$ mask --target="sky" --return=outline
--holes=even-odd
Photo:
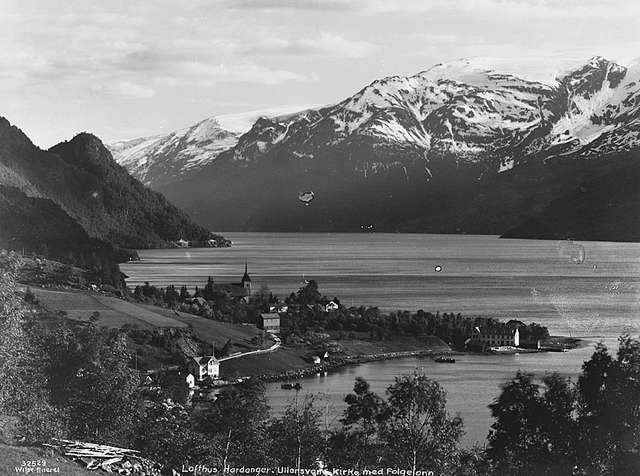
[[[278,114],[341,101],[376,79],[392,75],[411,75],[437,64],[463,58],[485,58],[530,76],[551,81],[558,72],[598,54],[625,65],[640,56],[640,2],[635,0],[175,0],[81,0],[0,0],[0,114],[22,129],[35,144],[45,149],[82,131],[92,132],[106,142],[164,133],[191,125],[210,116],[223,116],[238,127],[260,114]]]

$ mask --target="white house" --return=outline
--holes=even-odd
[[[193,389],[195,386],[195,378],[193,374],[191,373],[189,373],[186,377],[186,382],[187,384],[189,389]]]
[[[514,328],[510,326],[501,325],[503,326],[494,326],[481,328],[475,327],[471,337],[471,344],[478,345],[485,347],[494,347],[507,346],[518,347],[520,343],[519,338],[519,331],[517,327]]]
[[[204,356],[202,357],[193,357],[189,360],[188,365],[189,372],[193,374],[198,381],[201,381],[208,377],[212,379],[219,379],[219,370],[220,362],[213,356]]]
[[[262,323],[262,328],[266,331],[270,333],[274,333],[278,334],[280,331],[280,318],[279,314],[275,313],[261,313]]]
[[[288,307],[287,305],[282,303],[278,303],[278,304],[269,306],[269,313],[284,313],[288,311]]]
[[[325,305],[324,308],[325,312],[329,312],[333,311],[338,310],[339,306],[338,304],[333,301],[331,301]]]

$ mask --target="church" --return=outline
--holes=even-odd
[[[229,293],[234,298],[242,301],[247,302],[252,291],[251,286],[251,279],[248,273],[248,266],[245,261],[245,270],[240,282],[234,283],[217,283],[213,284],[214,290]]]

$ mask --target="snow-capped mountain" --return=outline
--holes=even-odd
[[[333,105],[268,118],[260,117],[249,131],[234,139],[237,143],[197,170],[174,176],[174,182],[158,188],[207,224],[229,229],[357,229],[362,225],[374,224],[379,229],[397,229],[501,233],[502,228],[514,226],[522,216],[543,208],[549,201],[615,163],[601,160],[636,152],[640,145],[640,62],[626,67],[596,56],[583,65],[559,75],[554,82],[545,83],[521,77],[478,60],[462,60],[436,66],[409,77],[394,76],[374,81],[352,96]],[[472,217],[467,209],[481,205],[484,199],[495,218]],[[312,205],[300,209],[296,197],[307,190],[315,192]],[[503,189],[503,197],[493,196],[497,189]],[[565,159],[571,159],[575,164],[567,167]],[[473,204],[467,201],[479,192]],[[515,186],[518,177],[526,182]],[[268,210],[278,210],[277,218]]]
[[[135,177],[147,185],[154,186],[174,181],[189,173],[195,173],[204,166],[214,160],[221,152],[234,146],[241,134],[247,132],[259,117],[273,116],[294,111],[302,111],[316,106],[305,104],[296,104],[231,114],[225,114],[205,119],[190,127],[184,128],[170,133],[115,142],[107,146],[118,163],[124,167]]]
[[[242,136],[233,153],[237,160],[257,160],[274,148],[289,148],[295,156],[312,156],[319,147],[329,147],[358,139],[374,140],[378,149],[389,145],[404,147],[413,146],[422,152],[427,163],[430,156],[451,155],[457,161],[485,161],[493,170],[503,171],[513,166],[514,162],[539,154],[551,156],[578,153],[585,155],[635,147],[639,144],[638,117],[640,86],[640,62],[629,69],[596,56],[582,67],[559,78],[555,84],[544,84],[493,71],[479,61],[463,60],[438,66],[409,77],[394,76],[375,81],[351,97],[333,106],[298,114],[258,121],[249,133]],[[596,141],[599,146],[594,152],[587,147]]]
[[[239,137],[238,133],[228,131],[222,128],[216,118],[208,118],[193,126],[164,135],[122,141],[107,145],[117,163],[126,168],[128,172],[146,185],[156,185],[172,181],[191,170],[196,170],[217,157],[219,153],[235,145]]]

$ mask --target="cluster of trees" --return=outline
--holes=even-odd
[[[188,312],[212,319],[236,323],[243,322],[258,324],[261,312],[269,311],[269,304],[276,302],[277,298],[265,287],[250,297],[250,301],[246,303],[234,297],[223,287],[215,286],[213,278],[209,277],[204,287],[200,288],[196,286],[193,294],[184,285],[178,289],[171,284],[164,288],[151,285],[147,282],[134,288],[133,298],[139,301],[170,308],[179,311]],[[198,301],[194,301],[195,297],[205,299],[207,304],[203,305]]]
[[[178,467],[186,461],[198,462],[222,469],[229,466],[285,466],[295,468],[341,467],[355,469],[393,467],[433,470],[438,474],[455,474],[464,454],[457,445],[462,432],[462,420],[447,415],[445,393],[438,383],[422,375],[400,376],[387,390],[389,397],[385,400],[370,391],[367,381],[357,379],[353,393],[346,398],[348,406],[338,428],[328,426],[321,407],[314,396],[297,397],[278,415],[271,416],[265,399],[263,383],[256,381],[225,388],[208,411],[190,415],[179,405],[156,404],[151,407],[147,426],[139,435],[136,446],[156,460],[169,467]]]
[[[384,314],[376,307],[345,307],[336,296],[331,300],[321,293],[316,280],[310,280],[295,293],[291,293],[284,301],[289,308],[282,316],[281,326],[284,339],[292,334],[302,335],[309,331],[332,331],[352,336],[356,332],[368,334],[371,339],[383,340],[398,336],[437,336],[454,347],[462,348],[475,327],[496,326],[502,322],[491,318],[471,318],[452,313],[396,311]],[[222,289],[215,286],[210,276],[203,288],[196,287],[192,294],[184,285],[178,291],[173,284],[161,289],[146,282],[143,286],[136,286],[133,294],[135,299],[224,321],[258,323],[261,312],[267,312],[270,306],[279,303],[279,298],[264,287],[252,295],[248,303],[235,299]],[[548,329],[535,323],[528,324],[517,322],[520,332],[521,342],[534,344],[549,337]],[[339,308],[327,312],[325,306],[332,300]],[[199,296],[209,303],[204,307],[192,301]]]
[[[617,356],[613,356],[604,345],[599,344],[590,360],[584,363],[583,370],[576,383],[555,374],[547,374],[539,385],[532,374],[520,372],[503,386],[500,396],[490,406],[495,422],[489,435],[486,458],[496,472],[520,474],[640,474],[640,340],[625,335],[620,338]]]
[[[353,393],[345,396],[347,407],[337,426],[328,425],[323,410],[313,397],[297,398],[281,414],[271,416],[261,381],[250,381],[223,389],[216,401],[202,411],[189,410],[161,396],[144,401],[137,372],[133,371],[124,333],[97,328],[91,324],[72,324],[66,321],[43,323],[32,320],[24,310],[24,301],[16,294],[15,277],[18,262],[0,270],[0,414],[18,416],[18,432],[28,441],[43,441],[55,436],[136,448],[169,468],[187,462],[218,466],[279,466],[317,468],[321,460],[326,466],[357,469],[391,467],[432,471],[436,474],[470,475],[483,474],[638,474],[640,464],[640,340],[622,336],[616,356],[599,344],[575,384],[555,374],[547,375],[540,382],[521,372],[503,386],[500,396],[489,406],[495,420],[484,449],[463,450],[459,443],[464,428],[461,419],[446,412],[446,394],[438,383],[421,374],[398,376],[383,397],[372,391],[365,379],[356,379]]]
[[[142,403],[138,389],[139,383],[138,373],[129,367],[130,358],[124,333],[116,330],[97,329],[93,324],[78,325],[64,319],[45,322],[24,311],[24,303],[16,293],[15,279],[20,264],[16,256],[0,273],[0,373],[0,413],[19,416],[18,432],[28,441],[41,441],[58,435],[85,440],[109,443],[121,443],[129,441]]]
[[[446,394],[439,384],[422,374],[399,376],[386,390],[385,397],[373,392],[366,380],[357,377],[352,393],[345,397],[346,408],[338,425],[328,424],[324,409],[313,396],[296,397],[279,416],[271,416],[264,397],[264,389],[259,380],[224,389],[209,410],[172,420],[163,413],[162,421],[173,421],[161,432],[147,432],[140,446],[169,467],[184,461],[206,461],[213,466],[286,466],[294,468],[351,468],[360,470],[393,467],[434,472],[438,475],[566,475],[637,474],[640,469],[640,394],[638,386],[640,367],[640,340],[622,337],[616,358],[600,345],[586,364],[576,384],[556,374],[546,374],[539,384],[532,375],[520,372],[504,385],[499,396],[489,407],[495,420],[484,448],[464,449],[459,443],[464,431],[462,419],[446,412]],[[169,450],[176,442],[174,435],[185,435],[178,443],[179,454]]]
[[[284,327],[295,333],[303,333],[307,330],[352,331],[369,333],[370,337],[381,340],[396,336],[420,336],[435,335],[455,347],[461,348],[472,333],[474,328],[500,325],[500,321],[490,318],[471,318],[452,313],[433,313],[420,310],[416,312],[404,311],[395,311],[387,314],[381,313],[377,307],[344,307],[336,297],[332,300],[338,304],[338,309],[326,312],[325,306],[330,300],[319,292],[317,281],[310,281],[296,293],[292,293],[286,300],[289,309],[284,320]],[[543,340],[549,337],[548,329],[535,323],[527,324],[517,322],[520,331],[521,341],[534,343],[538,340]]]
[[[124,280],[117,263],[123,253],[106,242],[89,236],[81,226],[69,216],[57,205],[51,201],[35,197],[29,197],[19,190],[11,187],[0,187],[0,247],[31,254],[36,254],[44,258],[58,261],[85,269],[91,281],[108,284],[124,290]]]

